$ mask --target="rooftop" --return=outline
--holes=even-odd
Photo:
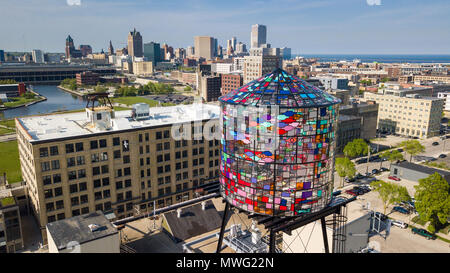
[[[101,211],[90,213],[46,224],[47,229],[56,245],[59,250],[65,249],[69,242],[78,242],[81,246],[81,244],[118,233],[117,229],[109,222]],[[96,230],[92,231],[89,225],[96,225],[100,227]]]
[[[412,163],[407,161],[404,161],[393,165],[395,165],[403,168],[412,170],[428,174],[430,175],[435,173],[436,172],[438,173],[450,183],[450,172],[438,169],[432,168],[417,164]]]
[[[264,106],[277,105],[282,108],[296,108],[321,107],[333,105],[341,102],[340,100],[318,88],[312,85],[306,81],[290,74],[283,70],[278,68],[272,72],[265,75],[219,98],[222,103],[250,106]]]
[[[118,132],[132,129],[147,128],[178,123],[197,121],[208,119],[214,119],[219,117],[219,107],[214,105],[206,104],[193,104],[189,105],[182,105],[167,107],[151,107],[149,110],[150,117],[145,120],[141,120],[137,121],[131,118],[131,110],[119,111],[115,112],[112,129],[106,131],[102,131],[92,127],[85,127],[88,120],[85,112],[24,117],[18,119],[24,128],[32,138],[30,142],[80,136],[110,132]]]

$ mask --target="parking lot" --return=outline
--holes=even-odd
[[[413,234],[410,228],[402,229],[396,226],[392,226],[386,239],[379,235],[372,236],[369,241],[371,247],[378,246],[381,252],[392,253],[423,253],[427,252],[432,253],[450,253],[450,244],[438,239],[434,240],[429,240],[419,235]],[[383,213],[383,204],[377,192],[372,191],[358,196],[356,201],[350,203],[347,213],[349,219],[353,219],[352,214],[356,213],[360,214],[362,210],[368,212],[372,210]],[[406,215],[392,210],[393,204],[386,209],[386,214],[390,219],[399,220],[409,225],[413,225],[422,229],[422,227],[416,223],[412,223],[412,218],[418,214],[413,213]],[[385,172],[369,180],[377,179],[392,182],[406,187],[410,195],[414,196],[415,191],[414,186],[419,183],[413,181],[402,179],[399,181],[395,181],[388,179],[389,173]],[[352,196],[344,192],[357,186],[367,185],[370,181],[366,178],[350,183],[345,183],[344,189],[340,189],[343,196],[350,197]],[[439,236],[450,239],[450,236],[439,234]],[[386,233],[380,232],[383,236]]]

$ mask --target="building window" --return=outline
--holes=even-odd
[[[119,137],[115,137],[114,139],[113,137],[113,146],[119,146],[120,144],[120,138]]]
[[[81,141],[80,143],[77,143],[75,144],[76,148],[77,153],[78,152],[83,151],[83,144]]]
[[[72,144],[67,144],[65,145],[66,149],[66,153],[73,153],[74,151],[74,145]]]
[[[59,154],[58,149],[58,147],[56,146],[51,146],[50,149],[50,154],[51,156],[55,156]]]
[[[41,148],[39,149],[40,153],[40,157],[48,157],[49,153],[48,155],[48,149],[46,146],[45,148]]]

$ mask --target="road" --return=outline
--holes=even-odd
[[[17,138],[16,134],[7,134],[9,135],[4,135],[0,136],[0,142],[5,142],[13,140],[16,140]]]

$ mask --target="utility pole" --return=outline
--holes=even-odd
[[[370,150],[371,152],[370,148],[370,144],[369,142],[368,148],[367,163],[366,162],[367,166],[366,169],[366,173],[368,173],[369,164],[370,160],[369,162],[370,158]]]

